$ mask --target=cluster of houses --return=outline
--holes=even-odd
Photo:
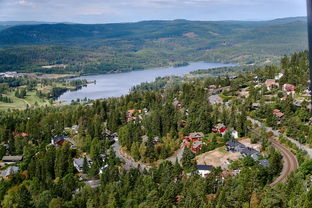
[[[190,133],[189,135],[185,137],[182,143],[183,146],[186,147],[190,148],[193,152],[199,152],[204,144],[202,140],[204,136],[204,133],[200,132],[193,132],[195,133]],[[218,123],[212,130],[213,133],[220,134],[223,136],[228,132],[229,134],[230,132],[231,137],[235,138],[235,139],[239,137],[238,134],[238,132],[236,130],[227,128],[224,124]]]
[[[140,122],[143,118],[143,114],[148,114],[148,109],[144,108],[143,110],[139,109],[138,110],[132,109],[128,110],[126,114],[126,118],[127,122],[133,121],[136,122],[136,121]]]
[[[267,89],[268,90],[270,91],[271,90],[279,88],[279,83],[277,81],[281,79],[283,77],[283,73],[279,73],[274,79],[269,79],[264,82],[266,83],[264,83]],[[284,84],[282,87],[282,91],[284,91],[287,95],[291,95],[293,96],[295,95],[295,91],[296,87],[294,85],[290,84]]]
[[[265,167],[269,167],[269,163],[267,159],[260,159],[261,157],[261,153],[253,148],[247,147],[243,144],[233,139],[231,139],[226,143],[226,147],[227,151],[232,152],[238,152],[244,157],[249,156],[259,163],[261,165]]]
[[[0,78],[13,78],[22,77],[25,75],[20,73],[14,72],[3,72],[5,73],[0,73]]]
[[[249,156],[254,160],[264,167],[269,167],[270,165],[268,160],[266,159],[261,159],[261,155],[262,156],[260,152],[252,148],[248,147],[234,139],[230,139],[226,144],[226,150],[230,152],[239,152],[243,158]],[[211,165],[202,164],[198,164],[197,167],[197,172],[200,176],[205,177],[212,171],[214,167]],[[229,170],[225,170],[222,172],[223,178],[230,176],[228,175],[233,176],[239,174],[239,170],[233,170],[235,171]]]
[[[189,136],[186,136],[183,141],[182,145],[189,148],[194,152],[199,152],[201,149],[203,144],[202,140],[204,136],[205,135],[201,132],[193,132],[195,133],[190,133]]]
[[[84,169],[84,162],[87,167],[87,168],[91,168],[92,162],[92,160],[88,157],[82,157],[80,158],[74,158],[73,160],[73,164],[76,169],[79,173],[83,173]],[[102,174],[104,169],[108,167],[107,163],[106,165],[103,166],[99,168],[99,174]],[[100,156],[103,162],[104,162],[106,158],[105,154],[101,154]]]

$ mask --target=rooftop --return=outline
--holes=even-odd
[[[208,170],[209,171],[213,169],[213,166],[211,165],[197,165],[197,169],[200,170]]]

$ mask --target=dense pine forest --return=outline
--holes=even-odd
[[[74,104],[56,107],[32,107],[25,110],[11,110],[0,113],[0,157],[22,155],[23,159],[13,165],[19,169],[7,175],[0,181],[0,199],[2,208],[21,207],[51,208],[134,207],[215,207],[222,208],[257,207],[261,208],[276,207],[299,207],[308,208],[312,206],[312,191],[311,186],[312,162],[307,152],[301,150],[287,139],[287,136],[307,146],[312,145],[312,128],[308,105],[309,97],[304,94],[308,86],[308,52],[302,52],[281,58],[280,66],[273,65],[259,68],[252,72],[238,74],[234,77],[226,76],[187,80],[171,86],[164,84],[147,84],[122,97],[95,101],[84,104]],[[234,137],[229,134],[214,133],[214,129],[221,123],[231,129],[236,129],[238,138],[251,138],[251,143],[261,145],[262,158],[267,159],[269,167],[263,166],[249,156],[232,161],[226,170],[221,167],[214,167],[206,177],[201,177],[197,170],[197,157],[214,150],[222,148]],[[282,171],[282,154],[271,145],[273,134],[252,123],[250,118],[257,119],[276,130],[285,133],[280,135],[279,141],[295,155],[299,163],[299,168],[289,176],[286,182],[282,182],[274,186],[270,185]],[[182,157],[173,161],[169,160],[181,147],[186,137],[194,132],[203,132],[203,145],[199,152],[185,146]],[[126,167],[128,162],[119,158],[122,152],[134,163],[139,164],[138,168]],[[268,89],[266,82],[283,73],[278,80],[279,85]],[[215,103],[210,100],[212,95],[221,97],[224,103]],[[285,84],[297,87],[291,94],[284,90]],[[80,170],[74,161],[78,158],[83,158]],[[5,170],[13,164],[1,164],[1,171]],[[277,109],[284,114],[271,114]],[[120,144],[120,151],[115,150]],[[299,106],[298,100],[302,101]]]

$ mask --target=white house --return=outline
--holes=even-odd
[[[212,165],[197,165],[197,169],[198,173],[201,177],[204,177],[208,175],[212,171],[213,167]]]
[[[280,80],[283,76],[284,74],[283,73],[279,73],[279,74],[275,76],[275,80]]]
[[[235,139],[239,138],[238,132],[234,129],[229,129],[231,130],[226,130],[226,131],[222,133],[222,137],[223,136],[228,132],[230,133],[231,137],[233,137]]]

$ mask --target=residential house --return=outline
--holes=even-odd
[[[249,156],[253,158],[254,160],[258,160],[261,155],[260,152],[259,152],[256,150],[249,147],[247,147],[243,148],[240,152],[241,153],[243,157]]]
[[[226,179],[226,178],[238,175],[240,172],[240,170],[224,170],[223,172],[222,170],[221,176],[222,180]]]
[[[147,135],[145,135],[140,138],[142,138],[142,142],[143,142],[147,143],[149,138]]]
[[[229,140],[226,144],[226,150],[230,152],[240,152],[247,147],[244,147],[246,146],[241,143],[233,139]]]
[[[29,134],[24,132],[20,133],[14,133],[14,136],[17,137],[24,138],[29,136]]]
[[[73,161],[74,166],[77,170],[79,172],[83,172],[84,158],[74,158]],[[87,165],[90,169],[91,165],[92,162],[90,158],[86,158]]]
[[[253,148],[247,147],[243,144],[237,141],[232,139],[226,143],[226,147],[227,151],[234,152],[240,152],[243,157],[250,156],[253,160],[258,161],[259,164],[265,167],[267,167],[269,163],[268,162],[266,159],[263,159],[259,160],[261,156],[261,153]]]
[[[286,92],[287,95],[292,95],[292,97],[295,93],[295,86],[291,84],[284,84],[282,88],[283,91]]]
[[[261,104],[259,103],[252,103],[251,108],[252,110],[256,110],[260,108],[261,106]]]
[[[15,166],[9,166],[8,168],[2,171],[1,170],[0,176],[3,178],[7,178],[12,175],[15,174],[20,170],[19,167]]]
[[[261,81],[259,77],[257,76],[256,75],[253,79],[253,80],[255,83],[259,83]]]
[[[203,143],[202,141],[194,141],[191,147],[191,150],[194,152],[199,152],[201,150]]]
[[[280,80],[283,76],[285,74],[282,73],[278,73],[280,74],[276,75],[274,79],[276,80]]]
[[[216,85],[211,85],[209,86],[208,87],[208,91],[211,92],[212,92],[218,88]]]
[[[235,139],[239,138],[239,134],[238,133],[235,129],[231,128],[232,129],[228,130],[230,133],[231,137],[233,137]],[[222,136],[224,136],[224,134],[227,132],[224,132],[223,134],[222,132]]]
[[[211,165],[197,165],[197,169],[198,173],[201,177],[205,177],[213,170],[213,166]]]
[[[145,135],[140,138],[142,138],[142,142],[143,142],[147,143],[149,139],[150,138],[146,135]],[[158,142],[159,142],[160,138],[156,136],[156,137],[153,138],[152,141],[155,146]]]
[[[199,152],[201,149],[203,144],[202,141],[201,141],[204,136],[205,135],[201,132],[193,132],[195,133],[190,133],[190,135],[185,137],[185,139],[184,139],[182,144],[184,147],[188,147],[192,149],[191,150],[195,152]]]
[[[137,110],[137,111],[134,109],[130,109],[132,110],[128,110],[127,113],[126,117],[128,122],[131,121],[136,121],[138,118],[138,120],[142,120],[143,119],[142,114],[142,110]]]
[[[201,140],[204,136],[205,135],[201,132],[193,132],[195,133],[190,133],[188,137],[189,140],[192,141],[197,141]]]
[[[2,161],[4,164],[12,164],[22,161],[23,157],[22,155],[18,155],[14,156],[3,156]]]
[[[208,97],[208,99],[209,103],[213,105],[222,104],[223,103],[223,99],[218,95],[212,95]]]
[[[272,113],[278,118],[280,119],[284,116],[284,112],[283,114],[279,109],[274,109]]]
[[[266,159],[262,159],[257,162],[264,167],[269,167],[270,165],[269,161]]]
[[[267,88],[267,90],[271,90],[275,88],[278,88],[279,86],[279,84],[273,79],[269,79],[265,81],[265,84]]]
[[[75,131],[73,132],[78,133],[79,127],[79,125],[74,125],[71,127],[72,131]]]
[[[99,168],[99,174],[102,175],[105,168],[106,169],[108,166],[108,164],[105,165]]]
[[[177,109],[181,109],[182,107],[182,103],[180,101],[176,100],[173,102],[173,105],[176,110]]]
[[[212,130],[213,133],[218,133],[223,134],[227,129],[227,127],[223,124],[220,123],[216,125]]]
[[[159,142],[160,138],[157,136],[153,138],[153,142],[155,145]]]
[[[234,80],[238,78],[238,77],[234,75],[229,77],[230,80]]]
[[[311,91],[310,88],[306,88],[304,91],[305,94],[310,95],[311,95]]]
[[[51,144],[55,146],[63,146],[67,138],[68,137],[63,135],[61,136],[56,136],[51,139]]]

